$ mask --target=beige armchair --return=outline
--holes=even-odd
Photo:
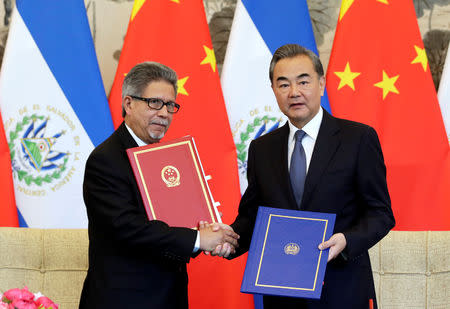
[[[60,309],[73,309],[78,308],[79,300],[88,265],[88,235],[86,229],[55,229],[9,228],[1,227],[0,232],[0,291],[27,286],[31,292],[40,292],[60,305]]]
[[[370,250],[370,254],[374,277],[378,303],[382,309],[409,308],[450,309],[450,231],[436,232],[409,232],[391,231],[384,239]]]

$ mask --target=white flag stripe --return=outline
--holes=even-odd
[[[255,118],[268,116],[278,119],[285,119],[284,115],[280,112],[274,95],[271,86],[269,78],[269,65],[272,57],[271,53],[250,17],[244,5],[238,1],[232,26],[221,78],[221,83],[233,137],[236,144],[241,144],[241,133],[246,133],[248,124],[253,122]],[[239,173],[241,193],[247,188],[246,170],[239,161]],[[251,135],[249,143],[254,137],[256,130]],[[268,126],[273,125],[273,122],[268,124]]]
[[[446,130],[446,134],[450,143],[450,41],[449,46],[447,50],[447,54],[445,63],[441,78],[439,87],[438,92],[438,98],[441,110],[442,115]]]

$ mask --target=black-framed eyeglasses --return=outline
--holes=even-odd
[[[165,102],[162,99],[158,98],[145,98],[137,96],[132,95],[128,95],[132,98],[146,102],[151,109],[159,110],[163,108],[164,104],[167,108],[168,113],[177,113],[180,108],[180,105],[175,102],[171,101]]]

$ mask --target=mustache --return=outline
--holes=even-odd
[[[150,124],[155,124],[159,125],[168,126],[169,123],[167,119],[155,119],[151,121]]]

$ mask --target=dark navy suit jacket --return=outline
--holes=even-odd
[[[331,213],[337,214],[334,233],[344,233],[348,245],[339,257],[328,263],[320,301],[297,300],[290,299],[285,304],[296,303],[291,308],[369,308],[369,301],[376,305],[373,279],[368,250],[385,236],[395,224],[386,181],[386,170],[380,144],[375,130],[367,125],[336,118],[324,111],[323,117],[307,174],[301,206],[300,210]],[[248,159],[248,187],[240,202],[238,215],[231,227],[241,236],[237,255],[244,253],[249,247],[258,206],[265,206],[289,209],[298,209],[295,201],[290,182],[287,159],[289,128],[287,122],[284,126],[253,141],[250,145]],[[264,301],[270,309],[271,301],[279,307],[285,300],[265,297]]]

